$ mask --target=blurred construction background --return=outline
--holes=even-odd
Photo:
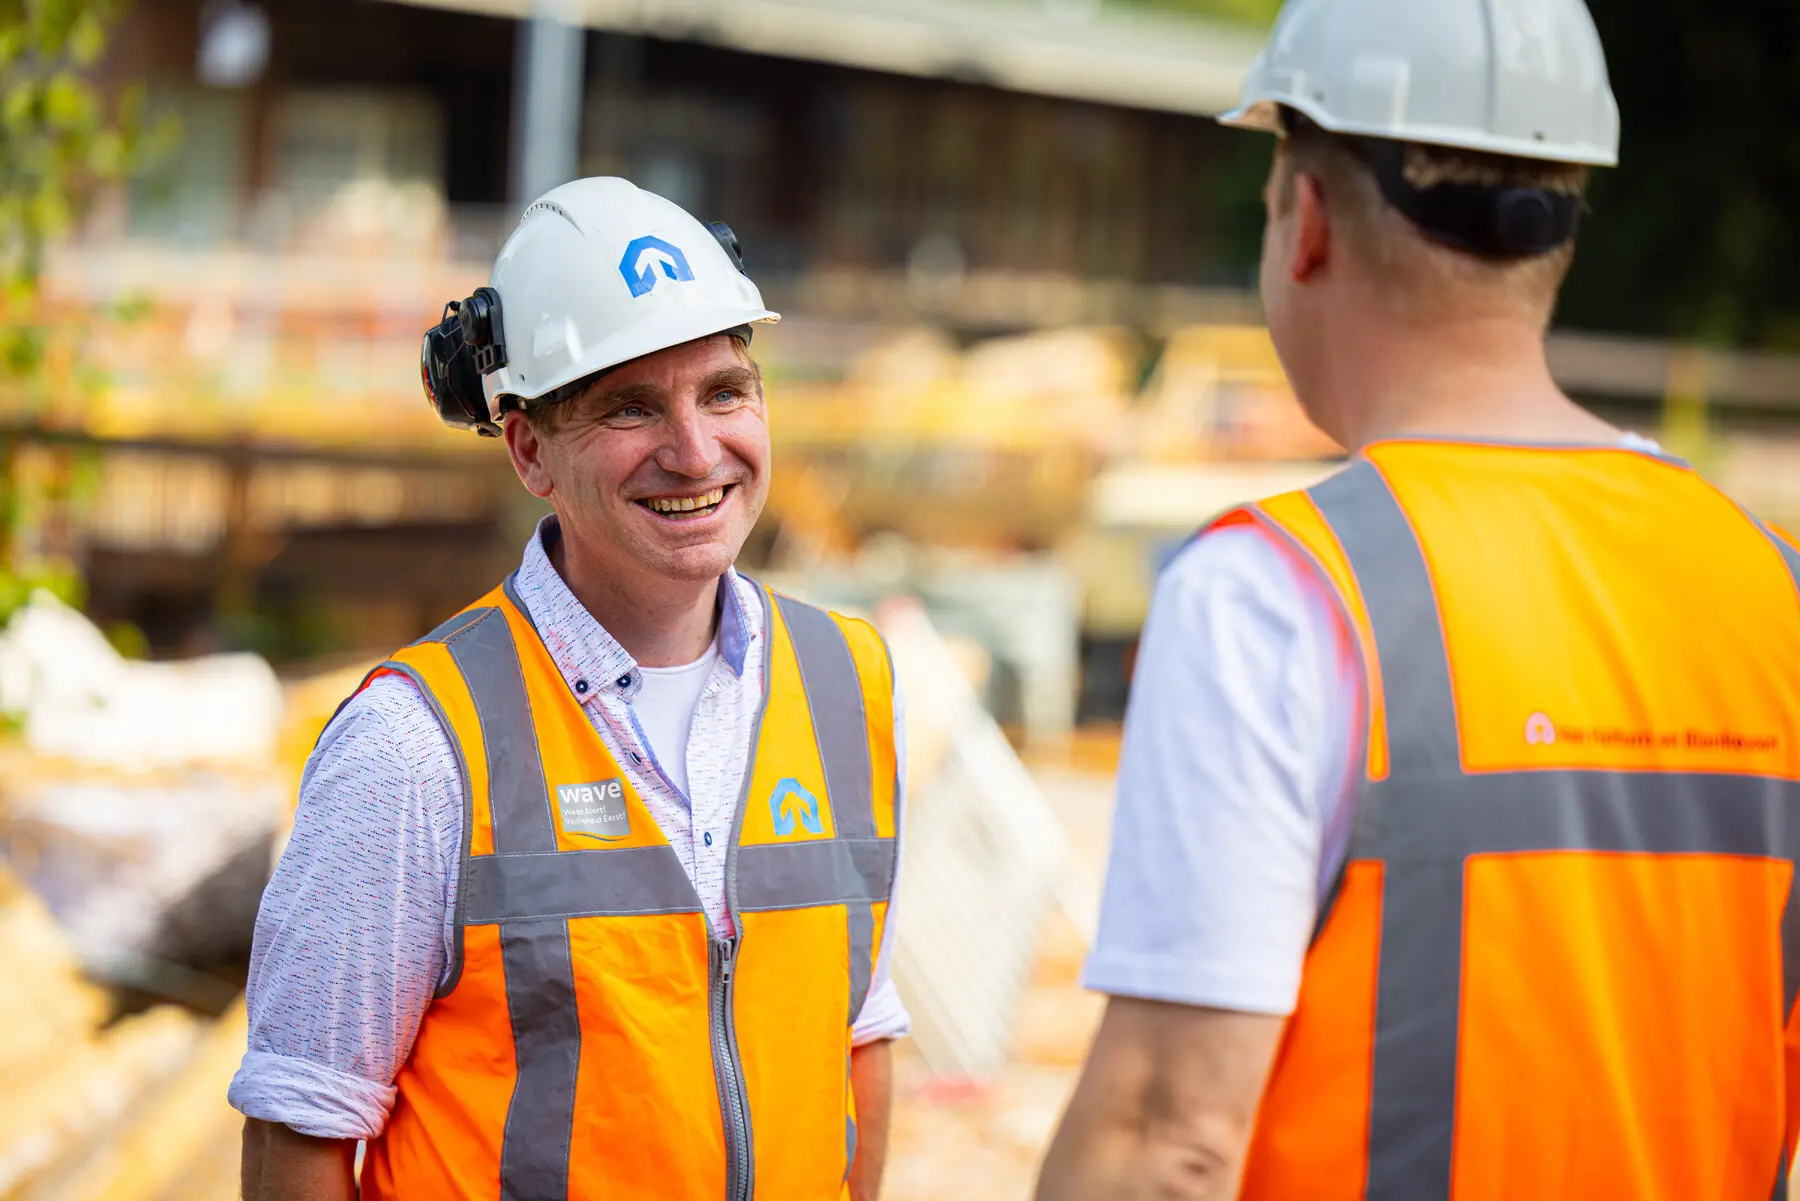
[[[1075,985],[1105,849],[1112,769],[1138,634],[1158,568],[1201,522],[1227,505],[1317,480],[1340,452],[1299,414],[1260,323],[1254,281],[1268,143],[1215,127],[1278,6],[1271,0],[140,0],[0,2],[0,949],[0,1198],[235,1197],[236,1121],[222,1097],[243,1045],[242,984],[252,918],[312,738],[365,666],[476,596],[512,567],[538,513],[496,446],[439,427],[418,387],[418,336],[479,282],[525,198],[576,174],[619,174],[735,229],[780,325],[758,336],[778,454],[774,493],[743,565],[806,597],[875,614],[896,650],[914,724],[900,978],[920,1028],[904,1051],[887,1198],[1021,1198],[1099,1010]],[[1784,0],[1593,0],[1625,117],[1625,167],[1601,177],[1550,353],[1565,386],[1608,417],[1689,456],[1764,517],[1800,523],[1800,10]]]

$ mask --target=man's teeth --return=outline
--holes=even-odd
[[[660,513],[674,513],[709,508],[722,502],[726,490],[721,487],[701,496],[693,497],[667,497],[647,499],[644,503],[651,509]]]

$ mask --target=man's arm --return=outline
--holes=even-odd
[[[1036,1194],[1038,1201],[1206,1201],[1236,1197],[1248,1137],[1284,1023],[1283,1018],[1116,997],[1111,999],[1081,1078],[1043,1164]]]
[[[243,1139],[245,1196],[275,1199],[350,1196],[322,1189],[321,1180],[348,1182],[349,1147],[381,1133],[396,1094],[392,1084],[443,974],[460,839],[461,783],[454,754],[422,694],[403,676],[377,678],[338,714],[308,761],[290,838],[259,906],[246,993],[249,1023],[247,1054],[228,1090],[229,1101],[251,1121]]]
[[[297,1133],[281,1125],[247,1118],[242,1139],[242,1201],[355,1201],[356,1193],[353,1171],[356,1143],[352,1140],[315,1138]]]
[[[850,1067],[852,1090],[855,1101],[858,1137],[849,1180],[852,1201],[877,1201],[885,1164],[892,1097],[892,1041],[882,1040],[853,1048]]]
[[[1041,1172],[1039,1201],[1098,1201],[1230,1197],[1236,1192],[1250,1129],[1285,1020],[1294,1009],[1317,908],[1321,868],[1342,854],[1324,849],[1339,827],[1356,759],[1349,753],[1358,705],[1356,667],[1328,598],[1259,533],[1245,528],[1207,533],[1180,553],[1164,572],[1147,624],[1127,715],[1104,900],[1084,983],[1111,998],[1085,1070]]]

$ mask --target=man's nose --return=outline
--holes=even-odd
[[[713,472],[722,460],[723,453],[711,421],[696,409],[684,408],[670,417],[666,425],[668,435],[656,456],[657,465],[665,471],[695,479],[704,479]]]

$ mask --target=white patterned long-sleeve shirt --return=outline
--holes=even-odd
[[[238,1111],[315,1137],[374,1138],[384,1127],[396,1093],[392,1081],[409,1055],[422,1017],[450,963],[462,840],[462,778],[452,746],[422,694],[405,676],[384,675],[371,683],[335,715],[305,767],[292,835],[261,901],[248,980],[249,1046],[228,1096]],[[693,715],[687,755],[688,795],[684,795],[658,763],[631,709],[643,677],[635,661],[575,598],[550,562],[543,540],[557,536],[548,518],[529,542],[515,580],[517,593],[569,685],[680,859],[715,929],[730,933],[724,867],[762,698],[763,603],[757,588],[731,571],[724,577],[716,658]],[[911,1022],[888,973],[895,924],[890,910],[876,973],[851,1037],[856,1045],[904,1035]],[[904,756],[903,730],[896,729],[897,750]]]

